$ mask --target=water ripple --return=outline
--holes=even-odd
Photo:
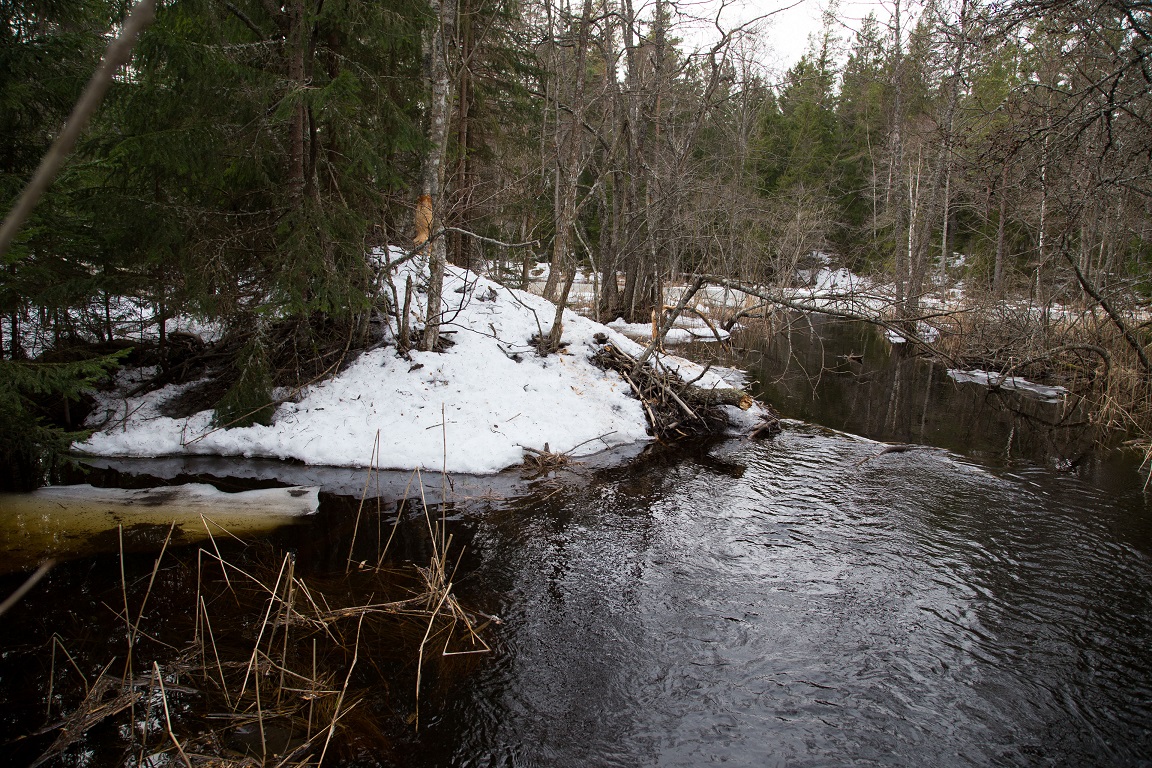
[[[539,507],[501,516],[477,535],[483,563],[476,575],[497,591],[506,614],[498,659],[484,669],[467,695],[450,705],[430,739],[458,746],[450,753],[429,749],[421,759],[428,765],[691,766],[720,761],[733,765],[1144,765],[1152,750],[1152,552],[1145,523],[1133,523],[1114,498],[1050,473],[1027,470],[997,474],[938,450],[879,455],[873,443],[800,427],[769,443],[736,442],[719,446],[708,460],[618,473]]]

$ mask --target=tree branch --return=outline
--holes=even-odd
[[[1133,333],[1108,300],[1084,274],[1068,249],[1063,249],[1064,256],[1071,266],[1077,279],[1084,291],[1090,295],[1108,315],[1111,320],[1137,355],[1145,376],[1152,374],[1152,365],[1143,347],[1135,337]]]
[[[261,41],[268,39],[265,33],[255,24],[253,20],[240,9],[231,2],[227,0],[221,0],[224,7],[229,11],[247,27],[256,34]]]
[[[501,247],[512,248],[519,248],[528,247],[541,244],[539,240],[533,240],[520,243],[508,243],[492,238],[482,236],[471,231],[455,227],[448,226],[443,228],[442,232],[454,232],[466,235],[478,240],[496,245]]]

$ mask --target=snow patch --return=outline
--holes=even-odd
[[[586,455],[611,447],[648,440],[644,410],[617,373],[596,368],[589,360],[602,333],[621,350],[636,356],[644,348],[614,329],[565,311],[563,340],[569,344],[562,354],[537,357],[529,338],[550,327],[555,305],[530,293],[509,289],[465,270],[448,267],[445,280],[442,332],[450,334],[455,343],[444,353],[411,352],[408,360],[397,356],[394,346],[366,351],[335,378],[304,389],[295,401],[280,404],[270,425],[214,429],[211,410],[178,419],[161,415],[164,404],[193,384],[173,385],[132,398],[124,394],[135,377],[127,372],[117,393],[99,393],[94,419],[102,428],[75,449],[93,455],[140,457],[203,455],[258,457],[296,460],[311,465],[370,466],[378,434],[377,467],[397,469],[427,469],[479,474],[495,472],[522,461],[525,447]],[[704,372],[701,366],[665,354],[657,360],[690,381]],[[704,388],[733,386],[711,370],[696,383]],[[414,315],[425,317],[422,294],[414,294]],[[739,418],[755,421],[763,413],[756,407]]]
[[[725,340],[730,337],[730,333],[716,326],[715,333],[702,319],[680,316],[665,337],[665,343],[673,345],[696,341],[710,341]],[[652,335],[652,323],[627,323],[622,318],[618,318],[607,325],[628,337],[646,343],[650,343]]]
[[[936,328],[922,321],[918,321],[916,325],[916,335],[922,340],[929,343],[935,342],[939,337],[939,330]],[[890,343],[897,344],[907,343],[908,340],[905,335],[898,330],[891,328],[885,328],[885,336]]]

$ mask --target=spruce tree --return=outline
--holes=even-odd
[[[375,297],[374,276],[364,253],[379,241],[389,197],[411,181],[421,140],[415,121],[416,70],[421,18],[417,3],[329,2],[317,5],[181,0],[167,4],[140,45],[135,80],[122,88],[105,125],[98,155],[105,194],[98,201],[147,298],[160,318],[185,311],[222,323],[232,341],[231,387],[221,400],[220,422],[241,424],[269,411],[252,405],[270,403],[273,384],[303,384],[339,362],[330,352],[360,344]]]

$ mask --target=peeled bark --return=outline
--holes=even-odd
[[[433,0],[430,4],[437,20],[426,35],[424,43],[426,77],[430,92],[428,127],[429,150],[424,159],[421,174],[421,195],[417,215],[424,218],[417,224],[424,223],[428,231],[428,239],[423,245],[427,253],[429,268],[425,329],[419,345],[420,351],[432,351],[438,342],[442,307],[442,294],[446,255],[445,237],[437,232],[443,216],[444,162],[447,141],[450,77],[447,62],[447,31],[452,28],[455,16],[455,0]]]

